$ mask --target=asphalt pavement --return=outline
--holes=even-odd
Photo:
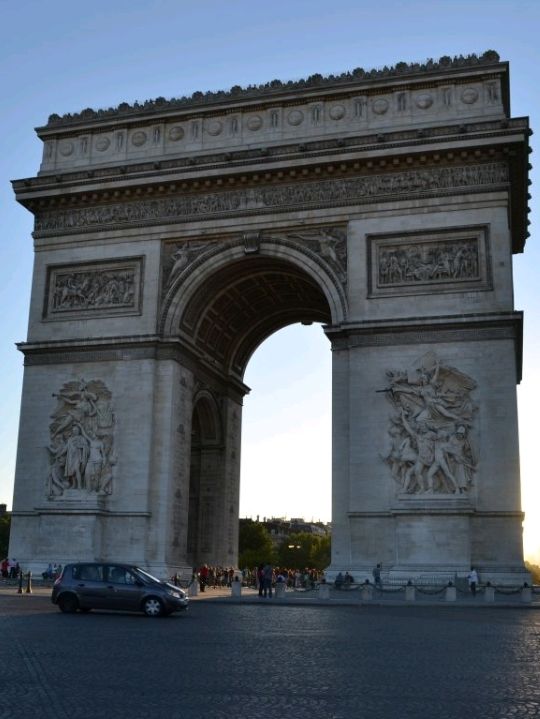
[[[261,599],[251,590],[239,598],[230,597],[230,590],[210,590],[193,599],[188,612],[157,620],[136,614],[105,612],[65,615],[49,602],[49,590],[37,588],[33,594],[15,594],[12,587],[0,591],[0,719],[112,719],[202,719],[290,717],[297,719],[461,719],[472,714],[479,719],[496,719],[540,717],[540,611],[529,611],[529,606],[467,606],[459,603],[417,604],[352,603],[353,599],[323,602],[297,598],[297,593],[285,600]]]

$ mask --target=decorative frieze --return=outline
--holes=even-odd
[[[488,227],[454,228],[418,233],[396,233],[389,235],[368,235],[369,292],[371,297],[431,293],[435,291],[460,292],[472,290],[485,290],[491,288],[491,270]]]
[[[49,319],[68,319],[75,316],[97,315],[98,316],[135,314],[141,312],[142,266],[142,258],[128,258],[124,261],[104,262],[57,266],[49,266],[48,271],[44,316]]]
[[[398,199],[421,194],[440,193],[464,188],[506,186],[509,180],[507,164],[503,163],[485,163],[473,165],[429,168],[365,176],[289,184],[279,186],[216,192],[209,194],[194,194],[149,200],[127,201],[99,206],[37,212],[35,230],[36,237],[51,234],[69,234],[84,231],[130,225],[160,224],[166,222],[184,222],[222,216],[286,210],[298,207],[322,207],[354,204],[359,205],[390,197]]]
[[[116,460],[114,453],[114,436],[115,418],[111,403],[112,394],[101,380],[86,381],[81,379],[66,382],[58,393],[52,393],[57,400],[57,407],[51,416],[49,453],[50,463],[46,486],[47,497],[51,500],[66,497],[83,499],[87,496],[104,496],[112,494],[113,470]]]
[[[387,372],[388,387],[383,390],[392,407],[388,432],[390,448],[383,457],[397,486],[397,493],[429,496],[434,495],[467,495],[472,487],[477,467],[477,455],[472,437],[474,433],[477,408],[471,396],[477,383],[470,377],[453,367],[443,364],[434,352],[428,352],[405,370],[392,370]]]

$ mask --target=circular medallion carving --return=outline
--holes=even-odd
[[[209,122],[206,128],[207,133],[212,136],[218,136],[222,131],[223,125],[218,119],[213,121]]]
[[[345,115],[345,107],[341,105],[337,105],[332,107],[331,107],[329,111],[329,116],[334,120],[341,120]]]
[[[299,125],[303,122],[304,116],[303,112],[299,110],[292,110],[288,115],[287,120],[290,125],[295,126]]]
[[[134,146],[139,147],[145,144],[147,137],[146,133],[142,131],[136,131],[132,136],[131,141]]]
[[[109,148],[110,144],[110,140],[108,137],[102,136],[97,139],[95,143],[95,147],[99,152],[103,152],[107,150]]]
[[[174,126],[170,128],[168,133],[168,137],[171,141],[175,142],[181,140],[184,136],[184,129],[180,126]]]
[[[474,104],[477,100],[479,96],[478,91],[475,89],[470,87],[463,90],[461,94],[461,99],[463,103],[468,104]]]
[[[247,127],[252,131],[256,131],[260,129],[262,126],[262,119],[260,116],[257,115],[249,117],[246,123]]]
[[[432,106],[433,102],[433,97],[429,94],[421,94],[416,97],[416,106],[421,109],[427,109]]]
[[[389,105],[388,100],[381,98],[374,101],[372,105],[372,109],[374,113],[378,115],[382,115],[386,113],[388,109]]]
[[[67,141],[62,143],[61,144],[59,150],[61,155],[65,156],[65,157],[69,156],[73,153],[74,149],[74,146],[72,142]]]

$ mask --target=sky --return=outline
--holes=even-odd
[[[22,379],[22,357],[14,345],[26,338],[32,264],[32,215],[14,201],[9,180],[36,175],[41,158],[41,145],[32,128],[45,124],[49,114],[72,112],[155,98],[187,95],[198,90],[215,90],[279,79],[298,79],[316,73],[339,73],[358,67],[371,68],[495,49],[510,65],[512,116],[529,115],[532,128],[539,128],[540,100],[538,93],[540,6],[539,0],[440,0],[374,3],[363,0],[274,0],[271,4],[249,0],[93,0],[90,4],[71,0],[0,0],[0,87],[2,102],[0,117],[0,299],[4,311],[0,312],[0,502],[11,506]],[[241,516],[284,516],[330,520],[330,441],[331,361],[329,344],[319,326],[286,328],[267,340],[253,356],[244,379],[253,391],[245,400],[242,458]],[[532,169],[531,234],[524,254],[515,257],[515,307],[525,311],[523,380],[518,390],[523,504],[526,515],[524,538],[527,558],[540,563],[540,494],[536,424],[540,407],[540,293],[538,289],[539,241],[534,232],[538,221],[538,194]]]

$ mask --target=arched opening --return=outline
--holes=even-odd
[[[280,330],[264,341],[249,361],[245,376],[246,382],[253,390],[245,399],[243,414],[240,501],[240,517],[283,517],[328,522],[331,517],[331,354],[329,342],[319,325],[306,326],[295,324]]]
[[[208,393],[202,393],[194,402],[192,422],[188,510],[187,545],[187,560],[193,567],[212,560],[215,550],[213,544],[214,524],[216,520],[216,505],[220,490],[221,467],[223,463],[223,445],[221,439],[221,429],[218,409],[213,396]]]
[[[294,324],[318,325],[311,330],[321,332],[320,324],[332,324],[333,317],[327,293],[315,274],[282,257],[258,254],[238,256],[207,274],[201,273],[204,280],[193,284],[193,277],[186,280],[192,286],[182,295],[183,310],[180,314],[176,332],[183,341],[188,341],[199,360],[193,371],[194,389],[192,417],[187,544],[186,559],[193,566],[209,563],[227,566],[236,563],[239,512],[241,436],[243,396],[249,389],[242,383],[248,362],[259,345],[279,330]],[[284,351],[280,361],[286,365],[288,352]]]

